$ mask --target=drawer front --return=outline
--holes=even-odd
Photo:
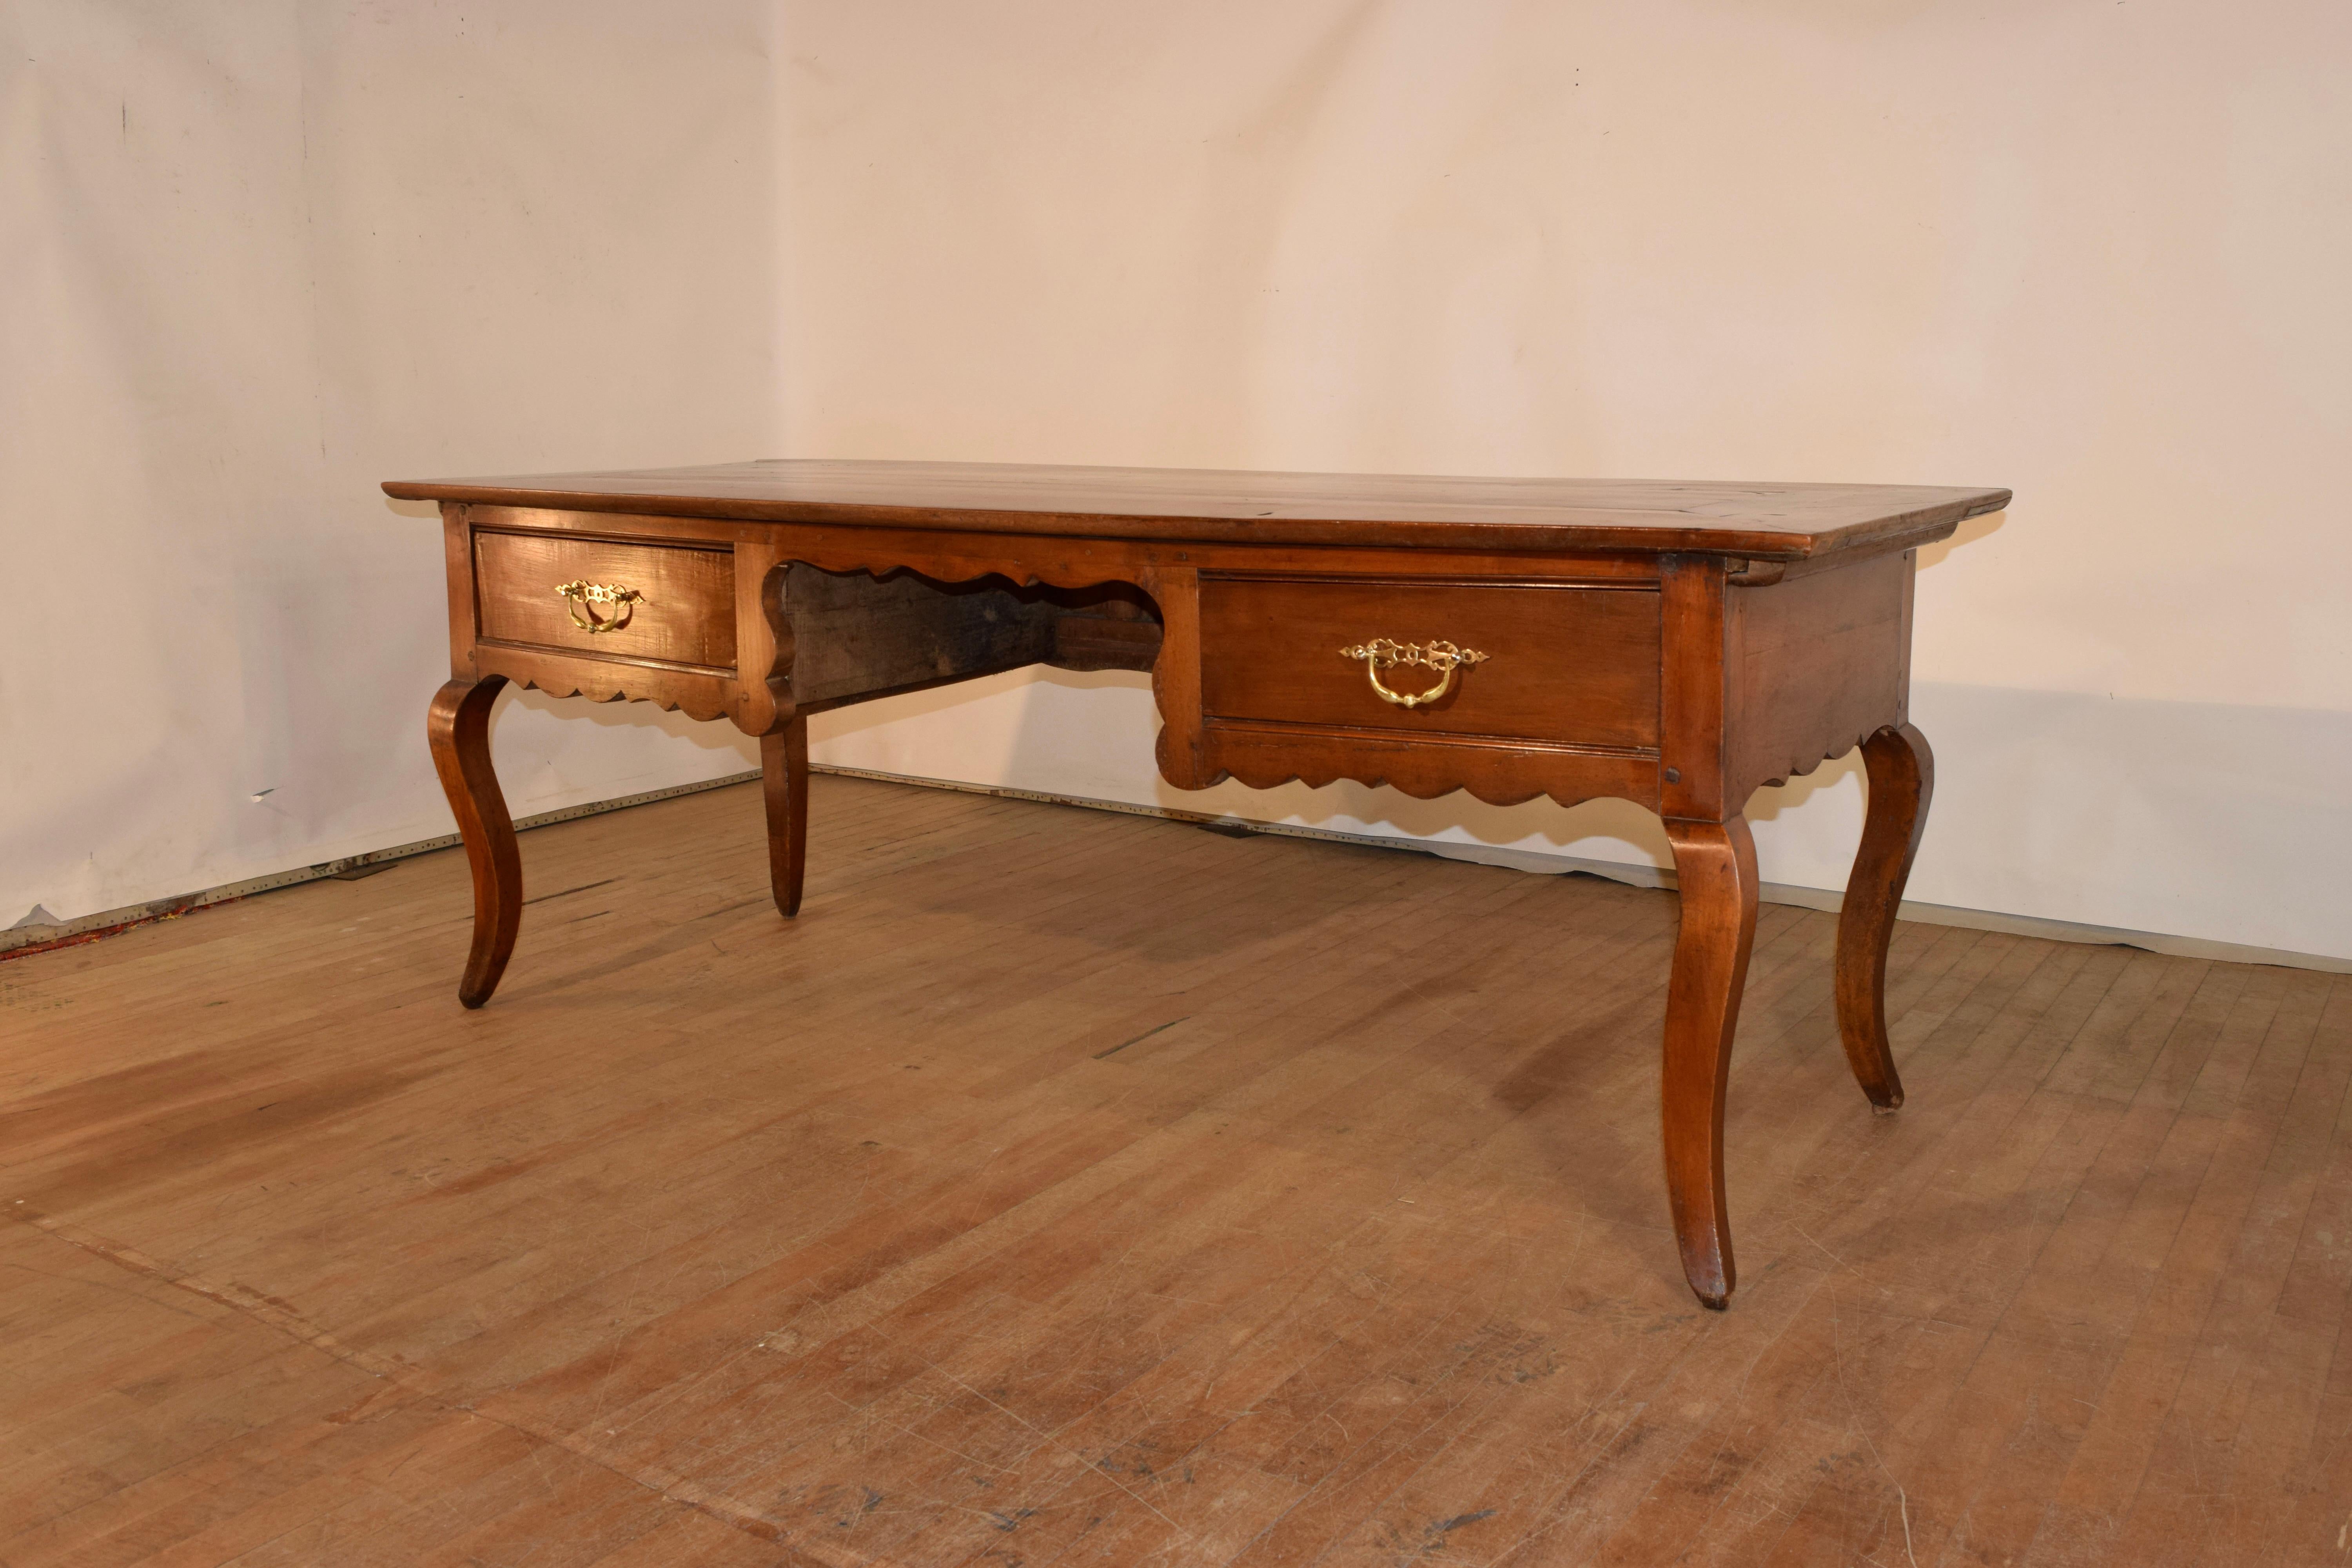
[[[485,639],[575,652],[731,671],[736,664],[734,566],[732,551],[617,542],[570,536],[478,532],[475,538],[476,576],[481,635]],[[566,598],[558,588],[570,584],[593,584],[618,593],[634,590],[638,598],[626,604]],[[579,622],[620,623],[605,632],[590,630]]]
[[[1659,736],[1661,613],[1654,584],[1624,587],[1204,577],[1200,584],[1202,704],[1205,718],[1340,729],[1517,740],[1620,750],[1654,749]],[[1444,641],[1487,657],[1454,671],[1452,689],[1436,700],[1411,709],[1387,700],[1372,686],[1365,659],[1342,655],[1377,639],[1409,645]],[[1441,670],[1398,663],[1377,671],[1383,685],[1400,696],[1418,695],[1440,685]]]

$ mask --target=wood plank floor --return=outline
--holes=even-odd
[[[454,1002],[469,910],[462,858],[441,853],[359,882],[324,881],[0,967],[0,1564],[2293,1564],[2344,1562],[2352,1518],[2352,982],[1929,926],[1899,930],[1889,989],[1909,1107],[1874,1118],[1847,1076],[1830,1009],[1830,917],[1765,909],[1733,1076],[1727,1157],[1743,1283],[1727,1315],[1698,1310],[1675,1265],[1655,1134],[1656,1042],[1675,907],[1672,895],[1278,837],[1232,838],[1159,820],[831,777],[817,780],[808,902],[792,925],[768,906],[756,793],[722,790],[532,832],[523,841],[532,902],[501,994],[475,1015]]]

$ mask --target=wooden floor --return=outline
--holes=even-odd
[[[1728,1314],[1702,1313],[1683,1286],[1666,1220],[1654,1101],[1672,895],[1285,837],[1231,838],[1162,820],[821,777],[806,907],[789,926],[768,905],[757,794],[733,788],[532,832],[522,842],[533,900],[504,990],[478,1015],[453,1000],[469,912],[462,858],[446,853],[0,965],[0,1563],[650,1564],[2297,1564],[2351,1562],[2352,980],[1926,926],[1898,931],[1890,994],[1909,1107],[1874,1118],[1847,1075],[1830,1012],[1831,918],[1768,905],[1748,985],[1727,1136],[1742,1286]]]

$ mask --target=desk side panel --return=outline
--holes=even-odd
[[[1915,554],[1905,552],[1881,555],[1762,586],[1730,588],[1728,783],[1731,801],[1741,802],[1758,787],[1811,772],[1825,761],[1842,755],[1881,728],[1906,721]]]

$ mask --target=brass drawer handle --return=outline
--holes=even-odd
[[[1459,647],[1449,641],[1437,640],[1425,644],[1399,644],[1388,638],[1376,638],[1367,643],[1339,650],[1342,658],[1364,661],[1372,690],[1386,702],[1411,709],[1438,701],[1451,689],[1456,669],[1481,662],[1491,657],[1484,652]],[[1400,665],[1423,667],[1440,672],[1439,683],[1427,690],[1411,694],[1396,692],[1382,682],[1380,670]]]
[[[646,601],[637,589],[576,580],[557,586],[555,594],[568,601],[568,610],[574,625],[593,635],[622,630],[631,623],[635,606]],[[600,619],[590,606],[595,605],[615,605],[615,612]]]

